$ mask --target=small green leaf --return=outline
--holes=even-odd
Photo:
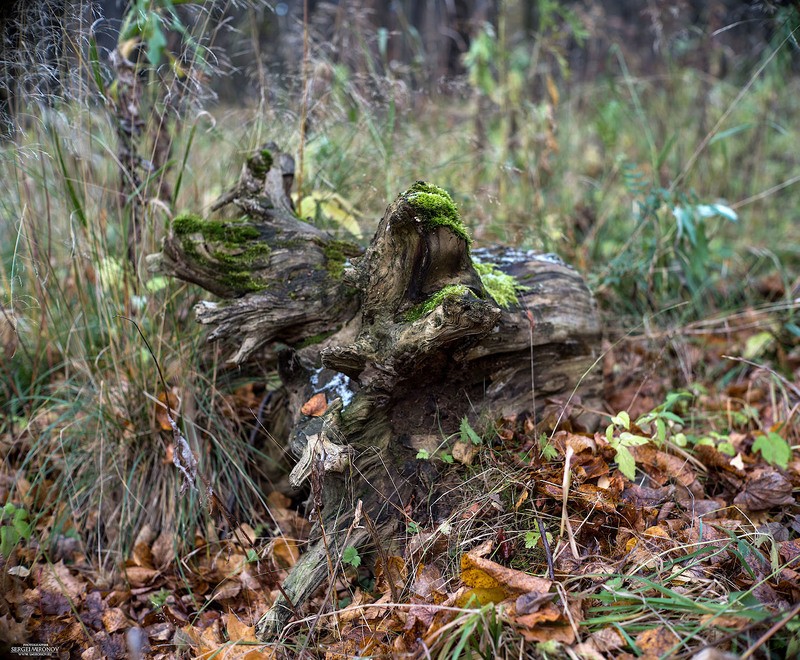
[[[611,424],[606,428],[605,434],[606,438],[610,445],[614,443],[613,433],[614,431],[614,426],[615,425]]]
[[[454,459],[451,453],[443,453],[439,456],[443,462],[447,464],[452,464],[454,463]]]
[[[635,459],[627,447],[623,445],[619,445],[616,449],[616,459],[619,469],[629,480],[634,481],[636,470]]]
[[[754,452],[759,451],[762,457],[769,463],[785,469],[787,468],[792,455],[792,450],[787,441],[776,432],[770,432],[766,435],[762,435],[757,438],[753,444],[752,448]]]
[[[4,526],[0,528],[0,555],[7,559],[20,539],[18,532],[12,527]]]
[[[630,418],[629,414],[625,411],[621,411],[615,416],[611,418],[611,421],[614,425],[619,426],[625,429],[630,429]]]
[[[430,454],[427,449],[421,448],[420,448],[416,454],[416,458],[420,460],[427,460],[430,458]]]
[[[661,418],[655,419],[655,422],[657,431],[656,435],[659,442],[664,443],[666,439],[666,422]]]
[[[526,532],[524,539],[525,547],[527,549],[532,549],[536,547],[539,542],[541,538],[541,533],[537,532],[531,530],[531,531]]]
[[[633,434],[627,431],[623,431],[619,437],[620,443],[624,446],[628,447],[641,445],[650,442],[651,438],[639,435]]]
[[[347,546],[344,550],[342,554],[342,562],[346,564],[350,565],[356,568],[361,565],[361,558],[357,550],[354,546]]]
[[[250,563],[256,563],[259,559],[258,554],[253,548],[249,548],[246,553],[246,561]]]
[[[476,445],[480,445],[483,441],[474,430],[469,423],[467,417],[464,417],[461,421],[460,428],[461,440],[464,442],[470,441]]]

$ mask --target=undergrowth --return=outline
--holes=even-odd
[[[636,76],[619,50],[604,75],[593,81],[569,82],[566,73],[540,67],[542,53],[514,52],[502,35],[485,28],[466,61],[467,75],[443,95],[411,91],[408,80],[386,68],[376,44],[353,38],[360,61],[372,62],[368,77],[332,59],[324,43],[311,43],[312,68],[324,81],[311,81],[308,129],[297,126],[299,95],[264,76],[259,104],[211,102],[201,81],[212,75],[214,20],[202,12],[176,53],[161,38],[174,28],[167,3],[135,3],[153,23],[130,24],[126,33],[137,84],[122,89],[120,69],[101,62],[84,23],[71,45],[76,74],[56,95],[44,89],[21,109],[26,118],[14,138],[0,144],[0,255],[0,502],[15,522],[3,547],[40,535],[30,560],[57,561],[76,541],[97,570],[111,580],[145,528],[169,532],[176,557],[190,550],[196,533],[217,541],[232,532],[190,493],[181,498],[157,371],[137,335],[121,316],[137,320],[166,374],[178,422],[224,503],[252,527],[271,525],[261,494],[285,468],[281,442],[261,427],[261,412],[274,386],[274,364],[255,374],[231,374],[191,318],[200,290],[147,273],[145,255],[157,252],[169,220],[182,208],[202,214],[228,186],[241,158],[269,139],[293,153],[304,139],[304,194],[319,194],[316,220],[341,238],[370,237],[392,196],[421,178],[439,182],[452,193],[465,228],[476,243],[500,242],[557,252],[588,275],[610,327],[641,328],[667,339],[680,358],[692,355],[691,337],[711,335],[748,304],[764,304],[778,315],[760,316],[762,338],[741,348],[748,361],[783,355],[800,334],[796,310],[800,249],[797,125],[800,83],[791,68],[793,14],[770,49],[741,79],[717,79],[680,67],[654,77]],[[728,614],[759,621],[752,590],[703,572],[700,542],[696,563],[678,565],[666,552],[642,574],[615,570],[584,576],[574,585],[593,601],[584,624],[591,631],[626,622],[626,632],[664,620],[689,644],[715,639],[706,632],[714,620]],[[534,509],[513,508],[527,474],[488,466],[469,477],[478,506],[503,510],[502,529],[544,572],[541,525]],[[519,642],[500,621],[492,605],[480,605],[452,620],[436,641],[438,657],[460,657],[471,649],[490,655]],[[729,572],[742,569],[759,532],[743,527],[723,547]],[[447,541],[463,548],[497,536],[497,526],[475,516]],[[685,436],[686,444],[723,446],[735,431],[727,417]],[[683,374],[689,382],[711,374],[732,381],[742,372],[695,364]],[[556,55],[565,23],[555,20],[540,36],[545,54]],[[136,100],[141,125],[127,126],[123,93]],[[786,391],[791,373],[776,373],[771,387]],[[524,75],[531,75],[541,94],[524,96]],[[553,531],[559,520],[551,511],[543,516],[544,527]],[[744,634],[733,646],[742,651],[753,640]],[[702,578],[703,593],[685,589]]]

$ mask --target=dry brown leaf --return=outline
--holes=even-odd
[[[344,608],[336,612],[336,619],[340,624],[349,623],[362,618],[364,614],[364,610],[363,605],[372,602],[372,598],[367,595],[363,590],[357,588],[350,604]]]
[[[255,630],[254,626],[249,626],[243,622],[233,613],[231,612],[221,615],[229,640],[233,642],[254,642],[258,641],[255,636]]]
[[[154,567],[161,569],[167,566],[173,560],[175,553],[175,542],[174,535],[171,531],[163,530],[152,544],[151,549],[152,558]]]
[[[319,392],[311,397],[301,408],[301,413],[311,417],[318,417],[323,415],[326,411],[328,406],[326,396],[323,392]]]
[[[136,566],[150,568],[154,567],[152,550],[149,544],[150,543],[140,542],[134,545],[131,559]]]
[[[658,450],[652,443],[629,448],[637,464],[648,469],[646,470],[652,479],[660,481],[659,485],[663,485],[670,479],[674,479],[688,490],[696,497],[702,496],[703,488],[690,464],[683,458]]]
[[[46,565],[41,568],[37,575],[37,585],[41,590],[51,592],[55,594],[62,594],[66,597],[73,603],[79,602],[86,591],[86,583],[81,579],[74,576],[64,564],[62,560],[55,564]]]
[[[455,460],[464,465],[471,465],[473,461],[479,452],[479,447],[471,442],[458,441],[454,443],[452,450],[452,455]]]
[[[151,568],[135,566],[124,567],[125,576],[132,587],[142,587],[148,584],[158,575],[159,571]]]
[[[589,484],[579,484],[572,494],[575,500],[582,502],[584,506],[588,506],[595,510],[599,510],[608,513],[616,513],[616,509],[619,499],[612,491]]]
[[[387,557],[387,561],[385,566],[382,560],[378,561],[375,570],[376,584],[375,586],[377,591],[384,594],[391,594],[392,590],[390,584],[394,586],[395,591],[401,591],[405,586],[408,576],[408,569],[406,563],[403,558],[395,555],[391,555]],[[414,590],[416,594],[423,598],[427,598],[430,593],[423,593],[418,590],[420,586],[424,589],[428,583],[420,583],[420,575],[418,575],[414,585]],[[429,567],[425,565],[420,572],[421,574]]]
[[[226,599],[235,598],[240,593],[242,586],[240,581],[236,580],[227,580],[215,588],[209,600],[218,601]]]
[[[665,654],[674,647],[679,640],[678,636],[673,632],[664,626],[658,626],[658,627],[643,631],[635,639],[636,644],[643,653],[645,658],[653,659],[654,660]]]
[[[521,571],[505,567],[484,557],[480,556],[474,551],[462,554],[461,561],[461,579],[467,586],[485,588],[504,587],[510,594],[523,594],[532,592],[545,593],[549,591],[552,584],[550,580],[530,575]]]
[[[278,537],[272,542],[270,551],[275,560],[276,565],[281,568],[288,569],[294,566],[299,558],[299,547],[295,540],[282,537]]]
[[[754,470],[745,483],[744,488],[734,499],[734,503],[750,511],[760,511],[779,506],[789,505],[795,502],[792,492],[792,483],[785,475],[772,468],[759,468]]]
[[[101,616],[103,625],[106,631],[110,634],[126,628],[129,626],[130,622],[122,609],[114,607],[116,608],[110,608],[104,611]]]
[[[590,635],[589,639],[596,647],[600,652],[606,652],[616,650],[627,644],[620,634],[616,629],[610,627],[606,627]]]
[[[173,386],[168,395],[163,390],[158,393],[157,398],[158,402],[155,406],[155,417],[159,428],[164,431],[172,431],[172,426],[169,422],[166,404],[169,404],[169,414],[174,421],[176,417],[179,404],[178,388]]]

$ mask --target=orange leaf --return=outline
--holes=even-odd
[[[296,541],[292,539],[282,538],[276,538],[272,545],[272,553],[277,565],[282,568],[292,568],[299,558],[299,549]]]
[[[174,421],[179,404],[178,391],[174,386],[167,395],[163,390],[157,395],[158,404],[156,404],[156,409],[155,413],[156,421],[160,429],[166,431],[172,430],[172,426],[168,420],[166,405],[169,404],[169,414]]]
[[[234,613],[227,613],[222,615],[223,620],[227,631],[228,637],[232,642],[256,642],[255,631],[254,626],[249,626],[242,622]]]
[[[301,408],[301,413],[308,416],[314,417],[318,417],[323,415],[327,409],[327,402],[325,394],[323,392],[319,392],[311,397]]]

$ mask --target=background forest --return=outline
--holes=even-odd
[[[702,652],[771,659],[800,655],[799,409],[800,405],[800,157],[798,128],[800,8],[796,2],[519,0],[351,1],[17,0],[0,9],[0,644],[48,643],[67,657],[341,657],[395,654],[404,657],[697,657]],[[584,275],[598,301],[603,324],[604,411],[600,434],[587,433],[558,413],[536,423],[524,409],[483,429],[466,428],[423,457],[464,484],[448,527],[412,519],[389,560],[352,552],[332,563],[331,584],[274,646],[257,643],[252,631],[308,535],[308,494],[287,489],[289,468],[273,361],[228,365],[231,347],[209,342],[192,309],[208,292],[150,271],[148,261],[181,211],[210,216],[212,203],[235,183],[244,161],[269,140],[297,157],[294,201],[298,214],[340,238],[367,245],[387,204],[419,178],[449,190],[477,247],[499,244],[556,253]],[[165,404],[177,412],[177,420],[221,506],[184,486],[172,460],[172,429]],[[497,606],[522,592],[519,575],[545,575],[556,558],[548,604]],[[564,519],[600,538],[576,565],[564,565]],[[469,459],[454,458],[453,441],[478,447]],[[565,457],[583,453],[589,457],[566,478]]]

